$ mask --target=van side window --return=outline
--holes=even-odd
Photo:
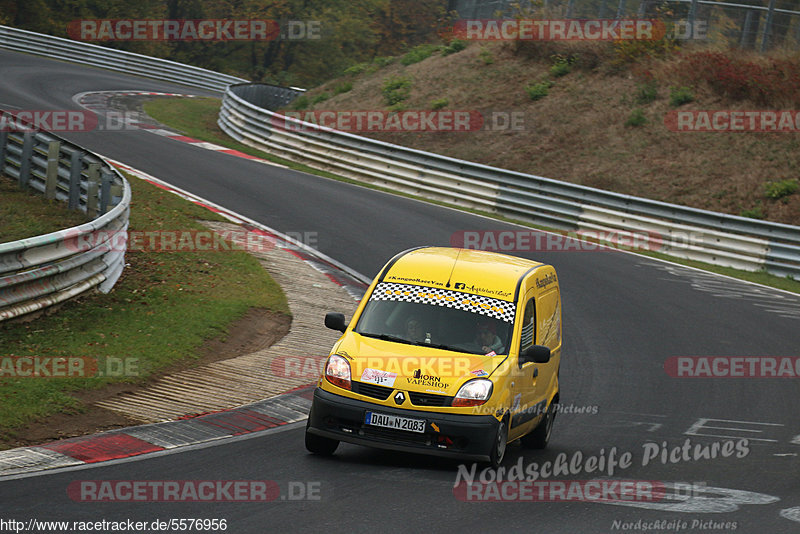
[[[524,309],[520,345],[520,351],[521,351],[534,344],[535,307],[534,297],[527,301]]]

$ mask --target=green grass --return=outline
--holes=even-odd
[[[690,88],[686,87],[670,87],[670,95],[669,102],[672,107],[678,107],[684,104],[689,103],[694,101],[694,96]]]
[[[525,87],[525,90],[530,99],[535,101],[543,98],[549,94],[549,88],[553,85],[552,82],[546,81],[542,82],[536,83]]]
[[[572,68],[571,64],[566,59],[560,59],[551,66],[549,70],[550,74],[554,77],[562,77],[570,73]]]
[[[180,124],[187,124],[187,129],[183,130],[187,135],[246,152],[265,159],[281,160],[251,148],[247,151],[241,148],[241,145],[223,134],[222,138],[217,134],[216,119],[219,107],[219,100],[213,109],[197,99],[174,101],[169,106],[163,105],[171,101],[159,99],[146,104],[145,109],[154,118],[176,129],[181,129]],[[751,272],[672,257],[661,253],[645,251],[637,251],[637,253],[704,270],[789,291],[800,294],[800,282],[762,272]],[[365,187],[460,210],[527,227],[545,230],[549,229],[545,227],[479,210],[465,208],[444,202],[431,200],[409,194],[396,192],[386,188],[360,182],[284,160],[283,163],[292,168],[320,176],[348,183],[354,183]],[[171,114],[180,117],[180,121],[171,122],[166,114],[162,115],[150,113],[159,111],[151,104],[162,101],[160,108],[169,109]],[[206,131],[202,129],[203,124],[213,125]]]
[[[0,440],[7,441],[14,437],[14,431],[33,421],[58,413],[75,413],[84,408],[70,393],[98,388],[115,381],[139,383],[155,373],[163,372],[179,362],[184,365],[197,358],[199,348],[205,340],[224,336],[232,323],[252,308],[264,308],[288,315],[288,304],[282,291],[254,257],[242,251],[213,252],[129,252],[126,256],[127,267],[111,294],[94,293],[67,303],[53,314],[36,318],[30,322],[0,323],[1,356],[74,357],[136,359],[138,376],[119,378],[0,378]],[[133,196],[130,219],[130,231],[206,230],[196,219],[223,220],[215,214],[145,182],[129,176]]]
[[[625,123],[626,126],[636,127],[641,126],[647,123],[647,120],[642,109],[638,108],[633,110],[626,120]]]
[[[431,101],[431,109],[433,110],[437,110],[442,109],[448,106],[449,104],[449,99],[445,98],[438,98],[440,99],[435,99]]]
[[[83,212],[67,209],[65,203],[53,200],[47,200],[40,193],[22,191],[15,180],[0,175],[0,233],[0,243],[8,242],[49,233],[83,224],[88,220]]]
[[[396,76],[394,77],[388,78],[383,81],[381,92],[384,98],[385,104],[388,106],[393,106],[405,100],[410,96],[412,83],[410,78],[402,76]]]
[[[655,101],[658,96],[658,88],[656,84],[652,83],[646,83],[644,84],[638,85],[635,93],[634,100],[637,104],[644,105]]]
[[[413,48],[408,52],[402,56],[400,61],[402,65],[407,66],[422,61],[443,48],[441,46],[432,44],[422,44]],[[451,53],[458,51],[454,49]]]
[[[454,39],[447,45],[442,48],[442,55],[445,56],[455,53],[457,53],[465,49],[467,45],[467,42],[456,39]]]
[[[337,95],[348,92],[352,90],[353,86],[352,82],[347,81],[349,82],[344,82],[337,85],[334,89],[334,95]]]
[[[764,184],[765,196],[771,199],[780,199],[788,196],[796,192],[800,186],[800,182],[795,179],[786,179],[788,180],[775,181],[771,181]]]

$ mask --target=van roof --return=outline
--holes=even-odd
[[[393,283],[403,283],[438,288],[446,288],[495,298],[508,301],[514,301],[518,281],[528,270],[545,264],[530,260],[493,252],[445,247],[426,247],[411,250],[396,257],[383,276],[382,281]]]

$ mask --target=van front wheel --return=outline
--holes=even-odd
[[[550,405],[540,423],[528,434],[521,438],[522,445],[527,448],[536,449],[545,449],[549,443],[557,410],[557,398]]]
[[[508,436],[508,427],[506,423],[506,419],[504,419],[499,422],[495,439],[490,456],[491,468],[497,468],[502,464],[507,446]]]
[[[305,445],[307,450],[312,453],[323,456],[331,456],[338,447],[340,441],[311,433],[307,430],[310,425],[310,419],[307,423],[305,435]]]

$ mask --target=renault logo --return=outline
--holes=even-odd
[[[394,397],[394,399],[395,403],[399,405],[404,403],[405,399],[405,394],[401,391],[399,391]]]

